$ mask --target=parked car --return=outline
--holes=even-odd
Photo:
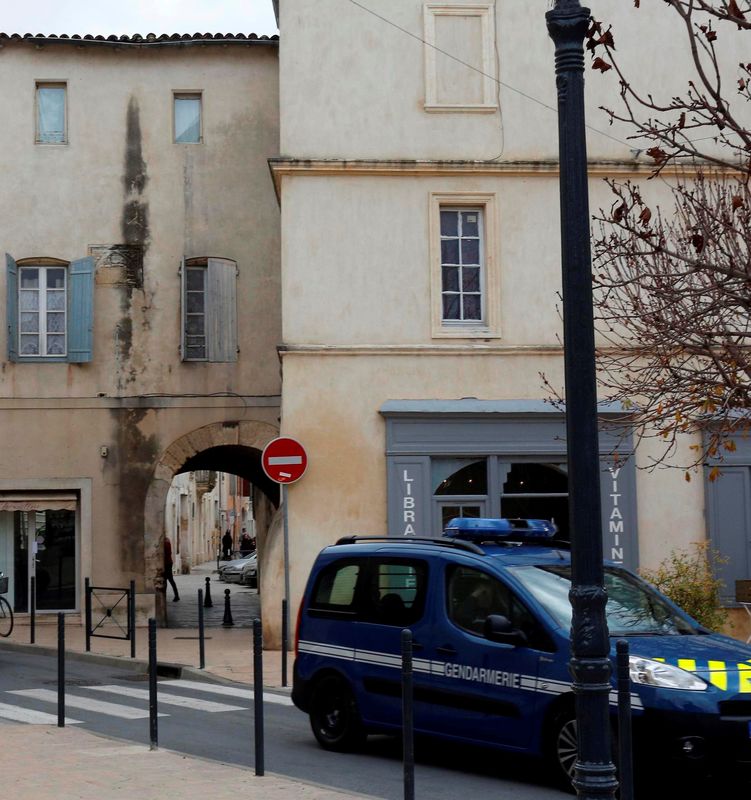
[[[242,569],[250,560],[255,558],[255,551],[234,560],[222,563],[218,570],[218,580],[225,582],[240,582]]]
[[[346,537],[321,552],[312,568],[298,618],[292,699],[298,708],[309,714],[313,735],[328,750],[353,750],[371,733],[398,733],[401,727],[400,674],[401,629],[410,628],[414,639],[414,721],[416,733],[547,758],[560,781],[569,785],[577,755],[575,709],[569,669],[571,558],[564,546],[554,541],[555,526],[538,520],[455,519],[440,539]],[[751,762],[751,646],[705,629],[643,579],[616,564],[606,564],[607,616],[615,663],[615,639],[625,638],[630,644],[631,697],[636,765],[656,757],[664,773],[670,763],[686,775],[692,770],[747,771]],[[616,692],[611,692],[610,707],[615,722]]]
[[[251,557],[245,563],[241,571],[240,583],[253,588],[258,588],[257,559],[257,554],[253,553]]]

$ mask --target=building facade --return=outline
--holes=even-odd
[[[306,477],[289,489],[293,595],[298,598],[316,551],[341,534],[438,535],[447,519],[456,516],[502,515],[553,518],[567,536],[567,484],[565,424],[544,383],[563,388],[557,120],[553,52],[542,10],[529,3],[387,0],[370,9],[337,0],[321,0],[312,8],[302,0],[282,0],[280,67],[281,156],[271,163],[282,208],[283,432],[305,443],[311,456]],[[646,440],[635,451],[630,417],[623,409],[602,404],[600,445],[604,556],[631,567],[654,567],[674,548],[687,547],[717,530],[705,513],[705,491],[700,472],[690,484],[678,469],[646,470],[660,446]],[[591,207],[610,207],[606,177],[646,181],[651,162],[597,108],[617,101],[617,81],[587,80]],[[602,2],[597,13],[618,24],[619,53],[668,19],[660,9],[637,17],[622,3]],[[682,80],[680,43],[662,37],[660,48],[676,74],[639,67],[646,86]],[[749,527],[733,532],[743,556],[732,569],[749,577]],[[683,438],[674,462],[690,461],[692,437]]]
[[[218,470],[239,474],[253,484],[268,525],[277,495],[260,473],[260,451],[278,432],[280,376],[276,347],[281,335],[279,281],[279,214],[266,160],[278,152],[278,61],[276,37],[199,36],[55,38],[2,36],[0,83],[8,114],[0,136],[7,188],[0,200],[0,246],[7,255],[0,276],[0,293],[6,317],[0,337],[3,355],[0,380],[0,570],[10,577],[10,593],[17,611],[29,610],[31,577],[35,575],[38,610],[80,610],[84,577],[96,585],[123,586],[136,579],[139,613],[159,612],[167,495],[173,475],[192,470]]]

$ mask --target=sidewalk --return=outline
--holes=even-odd
[[[187,575],[175,576],[181,596],[180,603],[168,603],[168,614],[173,627],[157,629],[157,658],[160,665],[176,665],[192,677],[207,676],[244,683],[253,683],[252,629],[249,625],[252,619],[260,613],[258,592],[233,584],[222,584],[215,579],[214,562],[208,562]],[[146,627],[136,627],[136,660],[130,659],[130,641],[95,637],[91,638],[91,653],[85,653],[85,631],[77,614],[66,618],[65,647],[68,657],[104,660],[118,666],[146,671],[148,662],[148,631]],[[22,647],[57,653],[57,615],[39,615],[36,620],[35,645],[30,645],[29,616],[16,617],[13,632],[8,639],[0,638],[0,648]],[[199,647],[197,623],[189,627],[189,619],[197,619],[197,588],[202,587],[206,576],[210,576],[214,603],[205,631],[205,670],[199,670]],[[263,684],[269,687],[282,687],[281,651],[265,650],[263,656]],[[223,610],[223,591],[227,588],[231,589],[234,628],[220,627]],[[293,657],[291,651],[288,655],[288,685],[291,686]],[[179,620],[172,617],[178,615],[178,606],[181,612]]]
[[[17,800],[37,800],[54,797],[58,800],[161,800],[174,794],[184,800],[236,800],[243,798],[254,800],[343,800],[359,796],[284,778],[273,774],[257,777],[252,770],[187,756],[164,749],[150,751],[148,747],[92,734],[74,727],[59,728],[47,726],[4,724],[2,728],[2,794]]]

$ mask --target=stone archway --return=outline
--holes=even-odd
[[[157,620],[165,621],[164,595],[155,589],[162,589],[163,573],[163,544],[166,498],[174,475],[185,470],[186,465],[203,453],[217,448],[244,447],[262,451],[268,442],[278,436],[278,428],[267,423],[255,421],[213,423],[186,434],[168,446],[157,463],[146,495],[144,513],[144,590],[155,591],[155,608]]]

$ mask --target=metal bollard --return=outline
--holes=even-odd
[[[59,612],[58,615],[58,721],[57,723],[58,727],[65,727],[65,621],[63,612]]]
[[[282,672],[281,676],[282,682],[282,687],[287,687],[287,682],[288,634],[288,612],[287,614],[288,603],[286,597],[282,601],[282,641],[281,664],[281,668]]]
[[[150,750],[156,750],[158,747],[158,721],[157,698],[157,644],[156,621],[153,617],[148,620],[148,652],[149,674],[149,710],[150,732]]]
[[[224,613],[222,626],[229,627],[234,625],[234,624],[231,612],[230,601],[230,589],[225,589],[225,594]]]
[[[263,674],[262,657],[263,645],[261,620],[257,618],[253,620],[253,660],[254,682],[254,713],[255,735],[255,776],[264,776],[264,745]]]
[[[135,602],[135,580],[130,580],[130,588],[128,608],[131,658],[135,659],[136,655],[136,625]]]
[[[30,643],[35,644],[35,632],[36,610],[36,581],[35,576],[31,576],[30,581],[31,602],[30,605]]]
[[[205,608],[209,608],[213,607],[210,589],[210,578],[206,576],[205,581],[205,589],[204,602],[203,604]]]
[[[203,605],[203,590],[198,588],[198,618],[199,640],[199,669],[205,669],[205,631]]]
[[[404,789],[404,800],[414,800],[414,736],[413,691],[412,640],[412,632],[408,629],[403,629],[401,635],[402,677],[402,729],[403,751]]]
[[[626,640],[618,640],[616,644],[616,665],[618,704],[619,779],[620,785],[620,800],[633,800],[634,794],[632,747],[631,688],[629,664],[629,646]]]
[[[91,648],[92,609],[91,606],[91,593],[90,578],[86,577],[85,580],[85,625],[86,629],[85,636],[85,648],[86,652],[90,652]]]

